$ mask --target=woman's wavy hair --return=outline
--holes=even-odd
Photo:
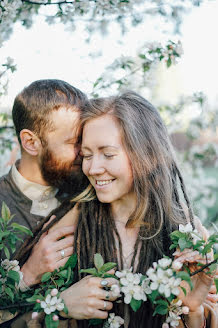
[[[156,108],[135,92],[128,91],[114,97],[94,99],[87,104],[82,114],[81,131],[87,122],[103,115],[111,115],[118,121],[121,128],[122,140],[131,164],[133,175],[133,189],[136,195],[137,201],[136,207],[127,223],[127,227],[140,227],[133,254],[131,265],[135,271],[145,274],[148,268],[164,255],[173,256],[169,248],[171,243],[169,235],[174,230],[178,228],[178,224],[185,223],[189,220],[193,223],[193,215],[185,189],[184,183],[176,162],[172,145],[165,126]],[[103,256],[104,260],[118,263],[118,269],[124,269],[124,264],[121,239],[112,216],[110,205],[101,203],[97,200],[94,188],[90,184],[87,189],[74,200],[81,203],[77,230],[75,234],[75,248],[78,258],[78,279],[83,278],[79,272],[80,268],[88,268],[93,266],[94,253],[99,253]],[[129,328],[144,327],[146,322],[148,327],[162,327],[163,319],[160,315],[152,316],[153,311],[150,302],[145,302],[137,313],[130,310],[130,321]],[[113,310],[122,316],[124,312],[124,306],[115,304]],[[87,322],[81,320],[78,327],[87,327]],[[183,200],[181,198],[179,189],[183,194]],[[117,241],[120,246],[117,248]]]

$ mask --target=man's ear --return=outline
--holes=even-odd
[[[27,129],[23,129],[22,131],[21,129],[20,135],[21,143],[24,150],[29,154],[33,156],[37,156],[39,153],[41,149],[41,142],[39,138],[31,131]]]

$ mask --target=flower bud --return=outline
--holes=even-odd
[[[58,315],[53,315],[52,319],[54,320],[52,321],[58,321],[59,319]]]
[[[169,328],[169,327],[168,323],[163,323],[162,328]]]
[[[183,306],[182,309],[183,314],[188,314],[189,312],[189,308],[187,306]]]
[[[40,299],[38,299],[37,298],[36,303],[41,303]]]
[[[179,261],[178,260],[174,260],[172,264],[172,268],[176,271],[178,271],[182,268],[183,264]]]
[[[55,297],[56,295],[57,297],[58,292],[59,291],[55,288],[51,290],[51,296]]]
[[[32,319],[35,320],[38,316],[38,312],[33,312],[32,315]]]

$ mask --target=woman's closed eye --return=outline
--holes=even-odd
[[[81,155],[83,159],[91,159],[92,155],[93,154],[84,154],[84,153]]]
[[[116,154],[106,153],[103,155],[107,158],[113,158],[115,155]]]

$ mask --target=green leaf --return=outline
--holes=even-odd
[[[58,328],[59,324],[59,319],[58,321],[54,321],[52,318],[54,314],[53,312],[52,314],[48,315],[45,316],[45,324],[46,328]]]
[[[163,299],[160,299],[154,302],[156,303],[154,304],[163,305],[166,307],[168,307],[168,302],[167,301]]]
[[[5,232],[0,232],[0,242],[4,237],[8,237],[6,236],[10,235],[10,231],[3,231]]]
[[[107,273],[103,273],[105,274],[102,274],[102,278],[113,278],[118,280],[120,279],[116,276],[112,274]]]
[[[59,287],[63,286],[65,283],[64,279],[59,279],[55,281],[58,286]]]
[[[10,253],[7,247],[5,246],[3,247],[5,255],[7,258],[8,259],[10,259]]]
[[[41,295],[34,295],[31,297],[26,299],[27,302],[33,303],[34,302],[38,299],[42,301],[43,299],[44,301],[44,297]],[[41,308],[41,305],[40,306]]]
[[[49,272],[45,273],[44,273],[41,279],[41,282],[45,282],[49,280],[51,277],[51,273]]]
[[[20,280],[20,276],[19,273],[13,270],[10,270],[8,273],[8,277],[14,281],[18,284]]]
[[[158,305],[155,309],[154,314],[153,312],[153,316],[157,314],[164,315],[168,313],[168,303],[166,307],[166,305]]]
[[[177,240],[181,238],[185,237],[185,234],[179,231],[179,230],[175,230],[177,231],[173,231],[170,235],[170,238],[173,239],[177,239]]]
[[[180,287],[182,290],[185,296],[186,296],[187,293],[185,288],[181,286]]]
[[[95,276],[97,273],[97,272],[96,268],[90,268],[88,269],[82,269],[81,268],[80,273],[87,273]]]
[[[72,267],[68,267],[67,270],[67,279],[66,283],[68,283],[70,281],[72,269],[70,268]]]
[[[214,281],[216,288],[217,294],[218,292],[218,278],[215,278]]]
[[[190,248],[192,246],[192,242],[188,241],[184,238],[180,238],[178,242],[181,252],[182,251],[186,248]]]
[[[102,267],[100,267],[99,271],[101,271],[103,273],[109,271],[114,268],[117,267],[117,263],[111,262],[107,262],[109,263],[105,263]]]
[[[63,270],[59,272],[58,275],[60,277],[67,278],[68,274],[68,271],[67,270]]]
[[[5,288],[5,293],[9,296],[12,301],[14,300],[14,294],[10,288],[8,287]]]
[[[64,269],[68,269],[66,268],[71,267],[71,269],[74,269],[76,265],[77,261],[77,254],[72,254],[64,266]]]
[[[135,312],[141,307],[142,301],[140,300],[136,300],[133,298],[132,297],[130,304],[131,307],[134,312]]]
[[[3,218],[5,222],[10,220],[11,215],[10,210],[4,201],[3,203],[2,201],[2,207],[1,212],[2,218]]]
[[[104,264],[104,261],[101,255],[102,254],[96,253],[94,256],[94,263],[95,267],[99,270]]]
[[[88,325],[88,326],[95,325],[99,325],[103,323],[103,320],[101,319],[90,319]]]
[[[193,286],[190,275],[188,275],[190,274],[184,271],[179,271],[181,272],[177,272],[176,276],[177,278],[181,278],[182,280],[187,281],[190,286],[191,289],[193,289]]]
[[[158,290],[154,290],[153,292],[152,290],[152,293],[147,295],[149,299],[150,299],[153,304],[156,298],[159,294]]]
[[[14,223],[11,224],[11,225],[14,229],[22,232],[28,235],[33,236],[32,231],[26,227],[22,225],[18,224],[14,222]]]

